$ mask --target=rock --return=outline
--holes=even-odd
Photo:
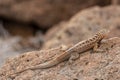
[[[4,19],[16,22],[16,21],[22,23],[37,25],[41,28],[46,28],[50,27],[55,24],[62,20],[66,20],[69,19],[69,18],[80,10],[85,8],[88,7],[96,5],[102,5],[102,6],[110,4],[110,0],[103,1],[101,0],[89,0],[91,1],[86,0],[82,1],[84,0],[66,0],[68,1],[60,0],[54,0],[50,1],[46,0],[24,0],[20,1],[16,0],[0,0],[0,16],[3,20]]]
[[[104,8],[99,7],[95,7],[86,9],[81,11],[74,16],[67,22],[62,22],[61,24],[57,25],[48,31],[46,35],[46,41],[44,45],[43,44],[43,49],[46,49],[58,46],[62,44],[68,45],[73,44],[74,44],[80,41],[88,38],[97,32],[97,31],[102,29],[105,28],[109,30],[110,30],[110,35],[109,33],[108,37],[112,37],[117,36],[115,37],[120,37],[120,6],[110,6],[106,7],[102,7]],[[115,12],[115,13],[113,12],[114,10]]]
[[[0,68],[2,66],[5,61],[8,57],[10,58],[21,53],[29,51],[36,50],[40,49],[43,43],[43,42],[42,38],[43,39],[42,35],[38,34],[40,35],[37,35],[33,37],[27,38],[29,39],[25,39],[21,37],[16,36],[14,37],[10,36],[5,38],[1,38],[0,36]]]
[[[0,68],[2,65],[4,61],[5,63],[5,61],[8,57],[12,57],[16,55],[18,55],[19,51],[17,50],[21,48],[21,45],[18,43],[22,40],[21,39],[20,37],[14,37],[10,38],[12,37],[7,37],[7,39],[1,38],[0,39]],[[8,38],[9,38],[9,39],[8,40]]]
[[[6,28],[8,32],[13,36],[20,36],[26,38],[33,37],[35,32],[34,28],[32,26],[26,25],[24,23],[24,25],[16,23],[9,22],[5,23],[4,24],[5,30]]]
[[[71,20],[67,22],[63,22],[60,24],[55,26],[60,26],[54,28],[54,26],[51,30],[50,29],[46,35],[46,41],[43,47],[43,49],[45,50],[28,52],[17,56],[18,57],[9,58],[0,70],[0,80],[7,80],[11,79],[18,80],[30,80],[28,79],[37,80],[39,79],[44,80],[57,80],[55,79],[64,80],[80,80],[78,79],[85,80],[119,80],[120,78],[119,72],[120,68],[120,63],[119,65],[120,59],[120,37],[120,31],[119,27],[120,23],[119,17],[120,13],[120,7],[118,6],[109,6],[104,8],[96,7],[90,8],[82,11],[77,14],[70,19]],[[46,69],[28,70],[21,73],[15,74],[14,73],[16,72],[24,69],[31,66],[35,66],[50,60],[59,55],[63,49],[61,49],[60,45],[63,44],[69,47],[70,44],[74,44],[82,40],[86,39],[94,34],[99,30],[105,28],[111,30],[106,41],[100,44],[99,49],[101,49],[105,52],[99,52],[93,53],[90,51],[85,52],[80,54],[80,58],[76,60],[75,60],[73,64],[68,64],[68,61],[65,61],[53,67]],[[37,44],[32,38],[30,42]],[[117,37],[112,37],[114,36],[119,36]],[[29,45],[29,40],[27,42]],[[115,13],[112,12],[115,11]],[[51,47],[56,47],[54,48]],[[14,74],[12,75],[9,74]]]
[[[10,34],[8,32],[3,26],[2,22],[0,22],[0,37],[5,38],[7,38]]]
[[[111,2],[113,5],[117,5],[120,4],[120,1],[118,0],[111,0]]]
[[[32,79],[37,80],[37,79],[46,80],[58,80],[56,79],[63,80],[89,80],[102,80],[119,80],[120,76],[119,74],[120,66],[119,61],[120,63],[120,38],[116,37],[113,38],[107,39],[105,42],[100,45],[99,49],[104,50],[104,52],[91,53],[91,51],[88,51],[81,54],[79,59],[75,60],[73,64],[68,64],[67,65],[68,61],[65,61],[53,67],[46,69],[44,69],[28,70],[21,73],[15,74],[14,73],[17,71],[24,69],[28,67],[37,65],[41,63],[52,59],[55,55],[57,56],[61,53],[61,49],[60,47],[52,49],[46,50],[36,51],[25,53],[13,58],[8,59],[2,68],[0,70],[0,80],[10,79],[19,80],[28,80]],[[9,75],[9,74],[13,74],[13,75]]]

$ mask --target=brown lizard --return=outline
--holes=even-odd
[[[65,51],[56,57],[49,61],[38,65],[36,66],[32,66],[28,68],[21,71],[14,73],[17,74],[15,73],[20,73],[27,70],[42,69],[51,67],[56,65],[59,64],[59,63],[64,61],[70,58],[72,54],[73,56],[75,52],[76,53],[81,53],[86,51],[92,48],[93,48],[93,50],[97,49],[98,45],[99,42],[105,37],[106,37],[109,31],[105,29],[102,30],[97,33],[92,37],[86,40],[84,40],[80,42],[79,42],[73,46],[69,48]]]

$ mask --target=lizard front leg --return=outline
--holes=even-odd
[[[93,46],[93,51],[91,52],[105,52],[103,50],[99,49],[99,47],[100,43],[95,43],[94,48]]]

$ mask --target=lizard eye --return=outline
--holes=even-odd
[[[89,41],[93,41],[93,39],[89,39]]]

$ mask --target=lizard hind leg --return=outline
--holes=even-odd
[[[68,63],[68,64],[72,64],[75,60],[79,58],[79,56],[80,56],[78,52],[73,52],[70,57]]]

